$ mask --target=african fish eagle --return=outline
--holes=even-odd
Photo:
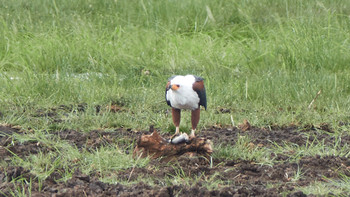
[[[192,128],[191,132],[190,137],[195,137],[195,131],[200,118],[200,105],[204,106],[205,110],[207,107],[206,91],[204,85],[203,78],[197,76],[191,75],[182,76],[180,75],[169,77],[166,87],[165,97],[168,105],[172,107],[172,116],[173,122],[176,128],[175,135],[179,135],[179,129],[181,114],[181,109],[187,109],[191,110],[191,118]]]

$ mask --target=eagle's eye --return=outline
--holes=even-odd
[[[176,84],[173,84],[171,87],[172,90],[176,90],[179,89],[180,85]]]

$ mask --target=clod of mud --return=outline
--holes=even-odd
[[[231,109],[227,108],[218,108],[215,113],[217,114],[222,113],[231,113]]]
[[[239,128],[243,131],[247,131],[251,129],[251,126],[249,122],[247,122],[249,121],[245,119],[242,124],[239,125]]]

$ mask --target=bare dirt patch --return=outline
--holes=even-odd
[[[168,163],[157,160],[152,160],[146,168],[132,168],[119,171],[117,175],[122,182],[114,184],[101,183],[99,173],[84,174],[77,168],[72,178],[65,182],[59,180],[58,174],[52,173],[45,181],[39,182],[36,176],[30,173],[30,169],[25,169],[19,166],[11,166],[0,168],[0,196],[9,196],[19,182],[14,183],[13,180],[26,179],[32,182],[31,186],[32,196],[160,196],[280,196],[284,193],[290,196],[306,196],[297,189],[301,186],[307,186],[316,181],[324,181],[328,178],[337,179],[340,173],[350,176],[350,159],[345,157],[325,156],[302,157],[298,162],[290,162],[281,156],[272,154],[270,158],[275,158],[277,162],[272,166],[260,165],[251,161],[214,158],[212,162],[203,157],[194,157],[180,156],[176,162]],[[329,131],[311,128],[299,129],[295,127],[268,128],[251,128],[245,131],[235,127],[229,128],[212,127],[198,133],[198,135],[210,139],[214,145],[224,144],[234,146],[238,136],[249,136],[252,143],[271,147],[273,143],[282,145],[286,143],[301,145],[316,139],[328,143],[334,143],[334,138],[328,134]],[[132,146],[140,135],[151,133],[147,131],[136,132],[130,129],[117,129],[113,131],[94,130],[87,133],[70,130],[66,130],[58,132],[52,134],[66,141],[80,149],[95,149],[101,146],[111,144],[119,144],[126,154],[131,154]],[[12,134],[21,134],[20,130],[6,126],[0,126],[0,160],[9,160],[15,154],[20,157],[25,157],[31,154],[36,154],[40,151],[54,151],[34,141],[22,143],[12,143]],[[341,144],[350,144],[350,136],[342,136]],[[296,173],[301,170],[302,174],[300,178],[294,179]],[[124,182],[135,182],[135,184],[120,184]],[[152,182],[145,182],[141,180],[152,180]],[[182,178],[177,182],[173,179]]]

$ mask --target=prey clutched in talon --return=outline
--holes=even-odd
[[[175,134],[172,135],[168,141],[168,143],[177,144],[179,144],[184,142],[188,143],[193,139],[195,138],[195,130],[192,129],[191,132],[191,134],[189,135],[186,133],[179,132],[179,130],[177,126]]]
[[[170,143],[175,144],[179,144],[184,142],[188,143],[190,140],[189,136],[185,133],[182,133],[182,134],[171,138],[170,141]]]

